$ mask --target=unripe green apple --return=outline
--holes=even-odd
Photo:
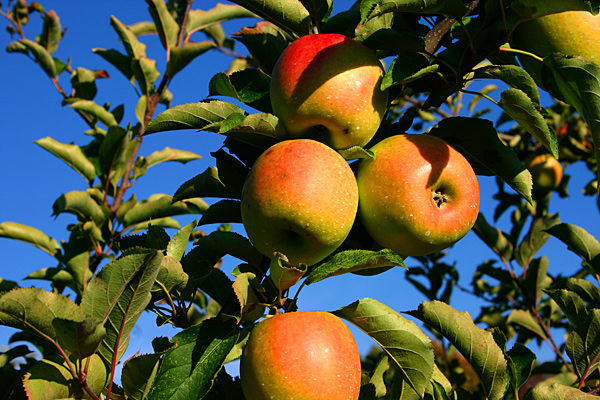
[[[387,110],[388,92],[380,90],[383,74],[382,66],[377,56],[368,48],[355,40],[339,34],[313,34],[301,37],[290,44],[281,55],[274,68],[271,81],[270,96],[274,114],[282,121],[290,138],[310,138],[324,143],[336,149],[342,149],[357,145],[364,146],[373,137],[382,121]]]
[[[386,138],[371,148],[376,158],[361,160],[357,170],[357,176],[360,198],[358,215],[367,231],[376,242],[405,256],[421,256],[447,248],[465,236],[473,226],[478,215],[479,205],[479,185],[472,167],[464,157],[440,138],[424,134],[403,134]]]
[[[533,53],[543,58],[557,52],[570,56],[579,56],[600,64],[600,24],[600,15],[595,16],[586,11],[569,11],[560,13],[547,15],[542,17],[520,23],[515,30],[511,42],[512,47]],[[528,56],[522,56],[518,58],[524,67],[534,78],[538,84],[543,83],[541,76],[542,64]]]
[[[310,139],[299,139],[280,142],[270,147],[257,159],[250,172],[243,187],[241,199],[241,209],[242,221],[249,239],[260,252],[269,257],[278,252],[287,256],[290,265],[295,266],[302,264],[309,266],[320,261],[335,251],[347,237],[355,220],[358,204],[358,188],[353,172],[344,158],[332,148]]]
[[[317,311],[305,311],[281,314],[261,321],[252,331],[241,358],[240,371],[240,378],[243,391],[247,400],[265,400],[269,399],[286,400],[291,399],[314,400],[356,400],[359,396],[361,381],[361,370],[360,357],[355,340],[347,326],[337,317],[330,313]]]
[[[546,193],[557,188],[561,181],[563,173],[563,168],[559,161],[550,154],[539,154],[528,158],[525,162],[525,165],[532,175],[534,193]]]

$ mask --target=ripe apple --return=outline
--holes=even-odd
[[[475,223],[479,208],[479,185],[472,167],[465,158],[442,139],[424,134],[402,134],[386,138],[371,148],[376,158],[361,160],[357,170],[357,177],[360,199],[358,215],[368,233],[379,244],[406,256],[421,256],[449,247],[467,234]]]
[[[290,44],[281,55],[273,70],[270,89],[270,97],[274,114],[282,121],[290,138],[310,138],[324,143],[336,149],[342,149],[357,145],[364,146],[375,134],[387,110],[388,92],[380,90],[383,74],[383,70],[380,60],[370,49],[355,40],[339,34],[312,34],[301,37]]]
[[[557,188],[561,181],[563,173],[563,169],[559,161],[550,154],[539,154],[528,158],[525,162],[525,165],[532,175],[534,193],[546,193]]]
[[[249,239],[260,252],[269,257],[278,252],[287,256],[289,265],[296,266],[303,264],[310,266],[320,261],[335,251],[348,235],[355,219],[358,206],[358,187],[353,173],[349,165],[339,153],[324,144],[308,139],[299,139],[280,142],[270,147],[257,159],[250,172],[243,187],[241,199],[241,209],[242,221]]]
[[[267,318],[259,323],[252,331],[242,354],[240,368],[240,380],[245,397],[249,400],[284,399],[321,400],[356,400],[359,396],[361,381],[361,368],[360,357],[356,343],[349,329],[339,318],[328,312],[313,311],[291,312]]]
[[[520,23],[515,30],[511,42],[512,47],[530,52],[542,57],[546,57],[556,52],[571,56],[580,56],[600,65],[600,41],[596,38],[600,37],[600,15],[595,16],[586,11],[569,11],[560,13],[548,15]],[[538,84],[542,84],[542,64],[528,56],[523,56],[519,58],[524,68],[531,74]]]

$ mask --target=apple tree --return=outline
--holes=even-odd
[[[396,310],[375,299],[363,298],[336,310],[322,309],[365,332],[378,346],[363,358],[359,399],[584,399],[600,393],[600,242],[583,228],[562,220],[552,209],[553,194],[567,199],[573,189],[597,197],[600,130],[600,68],[590,59],[550,48],[548,55],[520,47],[512,39],[515,34],[537,36],[535,27],[523,32],[529,21],[574,10],[585,19],[599,12],[600,3],[593,0],[361,0],[334,14],[332,0],[235,0],[205,10],[191,0],[147,0],[148,20],[126,26],[115,13],[109,24],[117,39],[114,49],[94,48],[96,54],[119,73],[123,85],[134,86],[137,96],[135,104],[99,104],[95,99],[106,71],[83,67],[53,56],[61,42],[69,38],[57,13],[38,2],[9,1],[1,10],[10,37],[7,52],[29,57],[57,89],[63,105],[79,115],[89,142],[85,145],[62,143],[48,136],[35,142],[82,176],[87,186],[61,194],[52,206],[53,214],[72,214],[75,219],[60,241],[34,227],[11,221],[0,222],[0,237],[26,242],[52,256],[56,266],[29,271],[25,278],[46,281],[51,290],[0,279],[0,324],[17,330],[9,342],[26,342],[0,354],[1,379],[7,398],[164,399],[261,399],[262,394],[242,390],[244,377],[231,376],[223,366],[244,357],[244,350],[259,322],[297,313],[303,288],[350,273],[384,279],[390,268],[406,268],[405,280],[397,286],[412,285],[427,299],[408,310]],[[454,250],[451,246],[424,255],[395,251],[376,242],[357,218],[340,242],[317,260],[291,263],[282,246],[268,250],[231,228],[245,224],[242,206],[253,165],[273,146],[286,141],[299,142],[303,132],[291,136],[286,105],[303,106],[272,92],[271,80],[281,55],[297,38],[336,33],[369,50],[369,59],[339,57],[340,65],[328,61],[339,75],[352,68],[343,62],[373,65],[372,57],[383,61],[375,70],[384,110],[372,139],[330,150],[351,171],[378,157],[371,149],[388,138],[404,134],[436,136],[465,158],[476,175],[496,178],[496,193],[482,193],[480,203],[495,204],[493,216],[479,213],[469,226],[496,258],[480,260],[468,288],[459,283],[460,267],[447,261]],[[143,141],[177,130],[193,130],[224,137],[223,146],[211,155],[214,165],[182,182],[174,193],[155,193],[143,199],[134,195],[135,184],[151,167],[167,162],[188,163],[201,157],[190,149],[169,148],[144,154]],[[233,56],[217,75],[201,77],[209,89],[209,98],[182,105],[168,87],[181,71],[194,68],[194,60],[208,60],[216,50]],[[151,353],[123,359],[133,329],[143,312],[155,312],[157,325],[170,324],[178,331],[173,337],[155,337]],[[568,275],[555,273],[543,251],[551,236],[582,260]],[[458,286],[482,305],[480,315],[470,315],[449,305]],[[143,35],[157,35],[166,63],[162,71],[148,54]],[[325,77],[304,72],[312,109],[326,110],[323,98],[311,98]],[[570,184],[567,166],[578,163],[590,171],[589,183],[583,188]],[[232,34],[226,33],[223,22],[252,17],[254,23]],[[308,161],[324,171],[332,169],[333,160],[313,152]],[[238,262],[230,277],[219,268],[225,255]],[[547,361],[536,357],[537,346],[549,347],[555,359]],[[42,32],[29,32],[29,19],[42,17]],[[329,122],[322,118],[309,137],[318,139]],[[305,196],[297,183],[287,189],[289,199]],[[293,211],[280,216],[291,220],[304,211],[301,200]],[[354,93],[336,99],[345,113],[350,100]],[[326,230],[333,226],[332,211],[321,216]],[[135,111],[135,121],[123,120],[125,106]],[[498,219],[509,214],[510,229],[500,229]],[[41,356],[14,363],[35,349]],[[259,222],[258,231],[268,231],[276,226]],[[261,375],[283,377],[294,370]],[[569,22],[575,36],[580,25]],[[301,239],[287,236],[292,245]],[[207,233],[200,229],[219,226]]]

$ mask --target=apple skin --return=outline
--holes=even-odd
[[[370,49],[355,40],[339,34],[311,34],[297,39],[286,48],[278,60],[273,71],[270,86],[270,97],[274,113],[284,125],[290,138],[308,138],[322,142],[336,149],[348,148],[356,145],[363,146],[367,144],[376,132],[383,119],[387,109],[388,92],[379,90],[384,73],[380,60]]]
[[[362,159],[357,169],[357,176],[360,198],[358,215],[368,233],[378,244],[405,256],[421,256],[447,248],[465,236],[475,223],[479,209],[479,185],[475,174],[469,162],[457,151],[440,138],[424,134],[402,134],[386,138],[371,148],[376,159]]]
[[[358,205],[358,189],[354,174],[347,162],[339,153],[322,143],[307,138],[280,142],[270,147],[257,159],[250,172],[242,189],[241,204],[242,221],[249,239],[259,252],[270,258],[276,251],[287,256],[289,265],[296,266],[303,264],[310,267],[334,252],[347,237],[356,217]]]
[[[556,52],[570,56],[579,56],[594,62],[600,64],[600,23],[600,15],[595,16],[586,11],[570,11],[552,14],[523,22],[518,25],[511,39],[511,46],[517,49],[528,51],[544,58]],[[542,63],[527,56],[520,56],[519,59],[524,68],[529,72],[538,84],[542,84]]]
[[[240,368],[240,380],[245,397],[249,400],[284,399],[321,400],[358,400],[361,383],[361,366],[359,352],[355,341],[349,329],[339,318],[328,312],[314,311],[301,311],[282,314],[262,320],[252,331],[242,354]]]
[[[528,158],[525,162],[525,166],[531,172],[533,183],[533,192],[544,194],[557,188],[562,180],[563,170],[562,166],[558,160],[549,154],[539,154]]]

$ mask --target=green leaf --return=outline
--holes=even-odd
[[[418,79],[422,77],[434,73],[439,67],[438,63],[430,65],[426,57],[417,53],[403,53],[393,60],[383,79],[381,86],[381,90],[385,90],[393,86],[407,83]]]
[[[288,260],[286,256],[280,253],[274,253],[271,258],[269,270],[271,280],[280,291],[283,292],[296,284],[302,277],[306,273],[307,269],[306,265],[302,264],[295,266],[284,265]]]
[[[185,272],[180,261],[173,257],[166,255],[163,260],[152,291],[152,294],[163,300],[167,294],[184,287],[188,283],[189,277]]]
[[[189,240],[191,234],[196,225],[196,221],[193,221],[178,231],[169,242],[167,246],[167,256],[173,257],[176,261],[181,261],[181,260],[185,253]]]
[[[543,339],[547,338],[546,334],[538,322],[528,311],[515,309],[516,310],[512,310],[507,320],[508,323],[514,323],[523,327],[529,330],[537,335]]]
[[[212,132],[218,132],[221,123],[229,116],[235,113],[245,113],[240,107],[230,103],[217,100],[207,100],[202,102],[179,105],[164,111],[157,116],[148,126],[144,135],[165,131],[187,129],[206,130]]]
[[[433,374],[434,364],[434,358],[433,347],[428,337],[419,329],[415,323],[406,319],[389,307],[373,299],[362,299],[338,310],[333,313],[349,321],[361,329],[377,342],[388,355],[391,363],[395,364],[402,377],[410,386],[422,398]]]
[[[367,270],[393,267],[398,266],[406,268],[404,264],[404,258],[398,254],[388,249],[384,249],[379,251],[359,250],[351,250],[335,253],[331,258],[320,264],[307,275],[305,284],[309,285],[318,282],[326,278],[333,276],[351,272],[363,272]]]
[[[161,363],[158,373],[147,398],[151,400],[157,399],[164,400],[176,400],[199,399],[208,393],[218,372],[222,367],[224,360],[236,343],[239,335],[239,328],[227,322],[212,318],[190,328],[184,330],[174,336],[172,340],[175,346],[166,352]]]
[[[121,379],[124,391],[128,399],[141,400],[146,398],[156,376],[162,354],[148,354],[132,357],[123,364]]]
[[[585,322],[576,329],[570,332],[566,344],[566,350],[567,354],[570,358],[581,381],[584,380],[600,366],[600,310],[594,309],[589,311]]]
[[[0,298],[0,324],[11,327],[23,330],[54,342],[58,339],[58,334],[52,322],[58,318],[76,321],[84,321],[84,313],[81,308],[68,298],[57,293],[50,292],[37,288],[18,288],[4,294]]]
[[[229,189],[220,179],[217,167],[211,166],[202,173],[191,179],[179,187],[173,197],[174,201],[178,201],[192,198],[201,197],[234,198],[237,196],[233,189]]]
[[[312,33],[313,29],[312,21],[308,10],[304,7],[300,1],[294,0],[234,0],[233,2],[245,8],[261,17],[298,36],[302,36]]]
[[[260,111],[267,112],[272,112],[269,96],[270,90],[270,77],[256,68],[249,68],[235,72],[229,75],[224,73],[219,73],[213,76],[209,83],[209,96],[213,96],[220,95],[232,97]]]
[[[255,147],[266,149],[285,138],[287,133],[284,127],[276,116],[266,113],[259,113],[245,116],[241,114],[233,114],[224,121],[220,128],[219,133]],[[234,119],[231,117],[240,117]]]
[[[71,85],[75,92],[74,97],[78,99],[88,100],[92,100],[96,96],[97,92],[97,87],[95,82],[96,78],[101,76],[96,72],[82,67],[78,67],[72,72],[71,77]]]
[[[236,5],[217,3],[214,8],[207,10],[194,9],[190,11],[186,26],[186,30],[188,37],[195,32],[206,28],[210,26],[233,19],[244,18],[257,18],[255,14],[243,7]]]
[[[70,213],[76,216],[78,220],[83,222],[88,221],[94,221],[97,226],[101,226],[103,222],[108,216],[110,212],[107,206],[103,202],[101,206],[94,198],[90,192],[94,189],[90,189],[85,191],[71,191],[60,196],[53,205],[53,215],[58,215],[62,213]]]
[[[82,150],[81,147],[74,144],[64,144],[57,141],[50,137],[46,137],[33,142],[57,157],[68,165],[85,178],[90,185],[92,184],[95,178],[95,169],[94,165],[87,157]]]
[[[270,22],[264,21],[259,21],[254,27],[245,27],[234,34],[234,38],[243,44],[249,51],[253,58],[259,65],[261,70],[270,76],[277,61],[283,51],[293,39],[287,33]]]
[[[132,60],[132,68],[134,76],[140,87],[142,94],[149,96],[153,93],[154,89],[154,82],[159,78],[160,74],[157,69],[155,60],[144,57]]]
[[[458,351],[465,357],[479,377],[483,386],[486,397],[491,400],[499,400],[503,398],[508,388],[509,383],[507,365],[502,350],[496,343],[491,332],[478,328],[467,312],[459,312],[445,303],[435,301],[423,303],[418,310],[410,313],[421,320],[432,328],[438,331],[455,346]]]
[[[65,319],[57,318],[53,320],[53,325],[56,330],[58,337],[58,343],[65,349],[75,355],[77,359],[82,360],[94,354],[106,335],[106,331],[101,321],[96,319],[86,319],[82,321],[76,321]]]
[[[536,218],[532,221],[529,232],[524,237],[515,254],[515,258],[522,267],[526,269],[535,254],[540,250],[550,237],[550,234],[546,231],[561,222],[558,214],[549,214],[542,217]]]
[[[521,67],[514,65],[488,65],[486,66],[475,69],[473,77],[475,79],[499,79],[511,87],[523,91],[533,102],[536,106],[540,105],[539,91],[537,85],[531,76]]]
[[[579,278],[569,278],[561,282],[565,289],[572,291],[576,293],[593,308],[600,308],[600,289],[593,283],[588,280]]]
[[[25,376],[23,384],[29,398],[33,398],[42,400],[59,399],[80,399],[89,398],[89,396],[84,390],[78,378],[73,377],[69,368],[64,361],[57,362],[49,359],[43,359],[33,365],[31,369]],[[98,355],[93,355],[89,360],[83,361],[88,363],[86,369],[86,381],[92,392],[99,396],[106,384],[108,379],[108,374],[103,362]]]
[[[172,162],[170,161],[178,162],[184,164],[188,162],[197,160],[203,157],[193,152],[183,150],[175,149],[170,147],[166,147],[162,150],[153,152],[146,158],[146,168],[165,162]]]
[[[554,226],[548,229],[548,233],[557,238],[568,246],[568,249],[575,253],[588,263],[597,274],[600,274],[600,242],[593,236],[584,229],[578,226],[566,223],[562,223]]]
[[[220,223],[242,223],[241,214],[241,206],[239,200],[235,200],[223,199],[211,205],[202,216],[197,225],[202,225]]]
[[[210,50],[216,48],[217,46],[213,41],[202,41],[200,42],[190,42],[186,43],[181,47],[170,48],[169,59],[167,66],[167,73],[170,78],[173,78],[177,73],[183,69],[196,58]]]
[[[125,55],[114,49],[109,49],[95,48],[91,50],[100,56],[112,65],[118,70],[134,85],[134,75],[133,71],[131,67],[132,61],[132,57]]]
[[[44,18],[42,33],[39,38],[39,44],[45,48],[50,54],[54,53],[57,49],[60,41],[62,38],[62,31],[60,21],[58,16],[54,10],[51,10],[45,13]]]
[[[35,228],[25,225],[13,222],[2,222],[0,225],[0,237],[2,237],[21,241],[32,245],[55,257],[60,256],[60,246],[58,242],[41,231]]]
[[[526,292],[535,305],[543,296],[545,290],[552,284],[552,278],[548,276],[547,271],[549,267],[549,260],[545,255],[537,259],[533,259],[528,266],[526,276],[523,283]]]
[[[426,0],[378,0],[376,6],[371,10],[361,10],[363,21],[369,18],[373,18],[384,13],[397,12],[415,12],[425,14],[443,14],[460,20],[466,12],[466,8],[462,1],[458,0],[434,0],[430,1]]]
[[[109,365],[114,365],[114,362],[119,360],[127,348],[131,331],[139,317],[151,300],[150,292],[155,281],[163,259],[162,252],[155,250],[140,250],[140,252],[123,256],[106,265],[89,283],[82,297],[81,307],[87,318],[97,319],[102,321],[106,329],[106,335],[99,348],[99,353]]]
[[[530,376],[535,363],[536,357],[532,351],[524,345],[516,342],[512,349],[506,353],[508,357],[509,374],[513,387],[518,390],[520,388],[526,383]]]
[[[448,142],[465,156],[471,164],[478,175],[495,175],[499,177],[531,203],[531,193],[533,185],[531,175],[519,160],[515,152],[501,141],[493,125],[490,121],[478,118],[452,117],[443,120],[430,130],[430,134],[440,137]]]
[[[584,324],[589,314],[584,301],[578,294],[572,291],[564,289],[559,289],[555,290],[548,290],[547,293],[557,304],[572,325],[575,330]]]
[[[128,227],[140,223],[166,217],[170,217],[178,215],[195,214],[202,214],[208,207],[204,200],[196,198],[173,202],[173,197],[165,194],[156,193],[152,195],[146,200],[139,201],[128,211],[124,214],[123,219],[124,225]]]
[[[585,393],[575,388],[558,383],[555,383],[551,385],[537,385],[529,391],[528,391],[523,400],[593,400],[597,399],[597,396]]]
[[[153,20],[162,45],[168,53],[177,46],[177,43],[179,31],[179,25],[170,13],[164,0],[146,0],[150,14]]]
[[[520,89],[511,88],[503,92],[499,104],[502,109],[514,120],[518,123],[549,151],[555,158],[558,158],[558,141],[554,132],[550,130],[546,121],[536,106],[528,95]]]
[[[30,52],[31,52],[34,58],[47,75],[53,78],[57,75],[56,66],[54,60],[46,48],[45,48],[39,44],[28,39],[22,39],[18,41]]]
[[[146,56],[146,45],[139,41],[134,33],[125,25],[115,17],[111,15],[111,25],[115,30],[119,36],[121,40],[130,59],[139,59]]]
[[[253,247],[248,239],[238,233],[225,231],[214,231],[208,235],[200,238],[195,241],[195,245],[214,250],[222,256],[228,254],[243,261],[255,266],[259,266],[262,260],[263,256]]]
[[[473,230],[480,239],[484,241],[489,247],[505,261],[511,260],[513,252],[513,246],[506,234],[499,229],[492,226],[488,223],[483,214],[479,213],[476,221],[474,225]]]
[[[70,104],[70,107],[76,110],[81,111],[87,114],[91,117],[99,121],[108,128],[114,125],[119,125],[115,118],[115,116],[103,107],[97,104],[91,100],[80,100]]]

